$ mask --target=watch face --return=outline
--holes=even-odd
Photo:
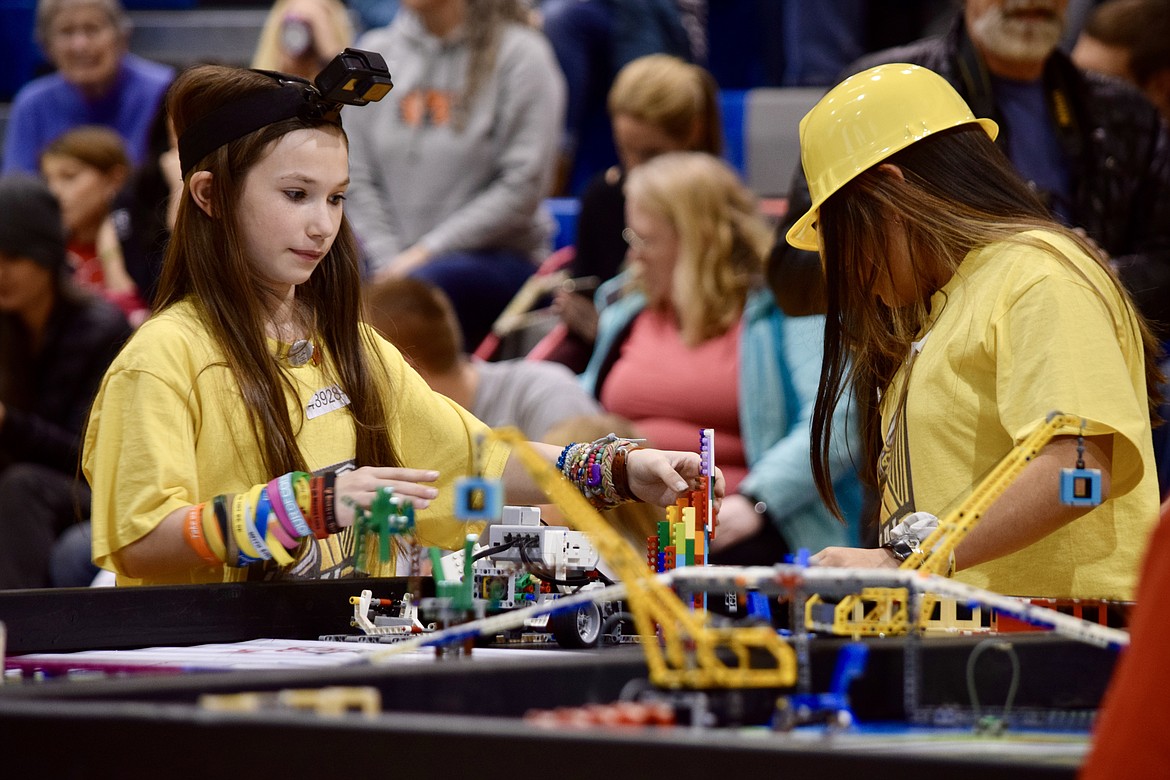
[[[899,561],[905,561],[914,551],[917,543],[905,539],[888,543],[886,546]]]

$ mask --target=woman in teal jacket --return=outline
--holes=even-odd
[[[836,494],[845,522],[838,520],[819,498],[810,466],[810,420],[820,373],[824,319],[820,317],[785,318],[761,280],[762,259],[770,248],[771,233],[758,216],[754,198],[724,162],[700,152],[664,154],[633,171],[627,184],[628,270],[598,290],[599,329],[595,350],[581,380],[607,410],[630,419],[654,446],[696,447],[700,427],[716,429],[716,461],[729,482],[711,555],[717,563],[774,564],[786,553],[857,541],[862,496],[849,446],[855,422],[850,404],[842,404],[835,423],[841,444],[832,452]]]

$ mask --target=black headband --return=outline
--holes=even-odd
[[[306,82],[298,83],[286,81],[277,89],[265,89],[221,106],[205,115],[185,130],[178,144],[182,175],[184,179],[199,161],[218,148],[271,124],[298,117],[309,119],[327,116],[316,89]],[[340,111],[337,105],[332,112]]]
[[[273,78],[280,86],[276,89],[262,89],[218,107],[202,117],[184,131],[178,142],[181,171],[184,179],[201,160],[216,149],[269,125],[298,117],[305,120],[319,119],[340,124],[340,112],[343,105],[362,105],[381,99],[393,86],[384,59],[376,53],[347,48],[325,67],[315,80],[315,84],[294,76],[263,70],[252,71]]]

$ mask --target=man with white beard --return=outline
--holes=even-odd
[[[1129,292],[1163,339],[1170,338],[1170,141],[1155,109],[1136,89],[1117,80],[1078,70],[1058,47],[1064,28],[1068,0],[966,0],[951,30],[943,37],[926,39],[866,56],[852,65],[842,77],[885,63],[905,62],[925,66],[946,78],[962,95],[976,116],[994,118],[1000,126],[998,144],[1058,219],[1069,226],[1080,229],[1110,255]],[[778,299],[788,314],[815,311],[823,297],[816,294],[822,281],[818,255],[794,249],[782,238],[790,226],[811,204],[803,174],[798,171],[768,270],[769,280]]]

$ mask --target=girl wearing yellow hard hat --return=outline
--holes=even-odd
[[[831,410],[852,389],[860,406],[864,450],[874,457],[862,467],[881,495],[878,549],[827,548],[812,557],[815,564],[837,566],[896,566],[927,536],[932,525],[966,500],[988,472],[1055,410],[1082,419],[1082,424],[1063,429],[1029,462],[960,543],[952,561],[958,579],[1007,594],[1061,598],[1131,599],[1140,559],[1158,511],[1158,493],[1150,433],[1152,400],[1157,398],[1156,344],[1100,250],[1054,220],[994,144],[996,123],[976,117],[945,80],[925,68],[893,63],[854,75],[829,92],[800,123],[802,160],[813,203],[786,235],[791,245],[820,252],[826,275],[828,307],[822,381],[813,420],[813,466],[822,496],[833,506],[829,467]]]

